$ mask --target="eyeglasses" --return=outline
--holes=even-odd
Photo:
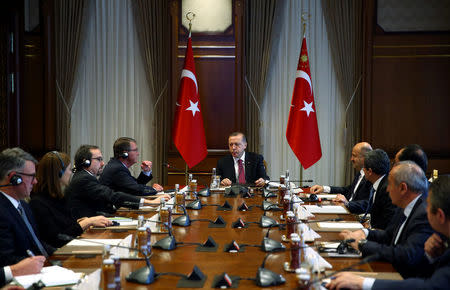
[[[103,158],[101,157],[94,157],[90,159],[94,159],[98,161],[98,162],[102,162],[103,160]]]
[[[36,173],[30,174],[31,173],[17,172],[18,175],[22,175],[30,177],[32,177],[32,181],[35,179],[36,175]]]
[[[136,151],[137,153],[138,149],[139,148],[137,148],[128,150],[129,151]]]

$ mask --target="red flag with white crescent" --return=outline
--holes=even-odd
[[[207,155],[207,148],[200,102],[200,98],[198,92],[198,86],[192,48],[191,38],[189,35],[185,59],[184,67],[182,71],[174,121],[173,132],[173,140],[176,147],[187,164],[190,169],[203,160]]]
[[[300,55],[296,74],[296,78],[292,98],[286,133],[286,137],[289,144],[294,153],[302,165],[305,170],[318,161],[322,155],[316,112],[317,113],[314,100],[307,48],[306,43],[306,37],[303,38]]]

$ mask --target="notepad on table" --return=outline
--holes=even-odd
[[[344,214],[348,214],[349,212],[343,207],[339,205],[325,205],[321,206],[315,205],[304,205],[304,206],[309,212],[314,213],[329,213]]]

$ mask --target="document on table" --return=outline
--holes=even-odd
[[[325,205],[321,206],[315,205],[304,205],[305,208],[310,212],[314,214],[314,213],[327,214],[349,214],[349,213],[346,208],[343,207],[338,205]]]
[[[362,229],[364,228],[362,224],[358,222],[319,222],[317,224],[319,228],[323,228],[340,229],[354,229],[354,230],[358,229]]]
[[[74,271],[58,266],[51,266],[47,267],[44,267],[39,274],[35,274],[14,277],[16,281],[25,288],[29,287],[40,280],[44,283],[46,287],[66,285],[75,284],[79,281],[83,274],[84,273],[75,273]]]
[[[318,194],[316,195],[318,198],[330,200],[336,198],[337,196],[337,194]],[[306,198],[307,196],[309,199],[310,195],[311,194],[306,194]]]

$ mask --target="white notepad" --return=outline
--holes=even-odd
[[[346,229],[362,229],[364,228],[362,224],[357,222],[321,222],[317,223],[318,227],[323,228],[327,228]]]
[[[326,205],[322,206],[312,205],[304,205],[305,208],[310,212],[314,214],[314,213],[329,214],[348,214],[347,210],[343,207],[338,205]]]
[[[76,284],[79,280],[82,277],[83,273],[75,273],[74,271],[58,266],[52,266],[48,267],[44,267],[39,274],[26,275],[14,277],[16,281],[25,288],[29,287],[40,280],[47,286],[45,287],[58,286],[63,285]]]

